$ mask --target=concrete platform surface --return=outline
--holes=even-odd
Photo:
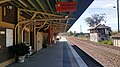
[[[26,58],[24,63],[14,63],[6,67],[87,67],[84,62],[85,61],[81,61],[82,59],[77,55],[76,54],[73,48],[68,44],[66,39],[63,37],[62,36],[61,40],[54,45],[44,49],[39,50],[38,52],[28,58]],[[81,65],[83,66],[80,66]]]

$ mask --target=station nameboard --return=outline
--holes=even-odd
[[[57,2],[56,5],[56,11],[59,12],[69,12],[76,11],[76,2]]]

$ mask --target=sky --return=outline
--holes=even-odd
[[[101,14],[105,13],[106,15],[106,23],[102,22],[102,24],[104,24],[110,27],[112,27],[110,28],[114,31],[117,31],[117,27],[118,29],[117,24],[117,8],[114,8],[112,7],[117,5],[117,0],[94,0],[93,2],[86,10],[79,18],[73,25],[73,26],[68,30],[73,32],[76,31],[77,33],[81,32],[88,33],[89,31],[88,30],[89,28],[87,24],[84,19],[88,17],[91,17],[91,15],[96,14]]]

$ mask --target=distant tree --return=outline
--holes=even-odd
[[[74,34],[76,34],[76,31],[74,31]]]
[[[90,17],[87,17],[85,20],[85,21],[88,25],[89,27],[93,27],[97,25],[103,21],[106,22],[106,14],[94,14]]]
[[[79,33],[75,33],[74,36],[78,37],[79,35]]]
[[[70,31],[66,34],[69,36],[73,35],[73,33],[74,32]]]
[[[117,31],[112,31],[110,32],[112,36],[113,35],[114,35],[118,33]]]

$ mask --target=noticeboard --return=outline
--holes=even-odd
[[[13,44],[13,29],[6,29],[6,47],[12,46]]]

